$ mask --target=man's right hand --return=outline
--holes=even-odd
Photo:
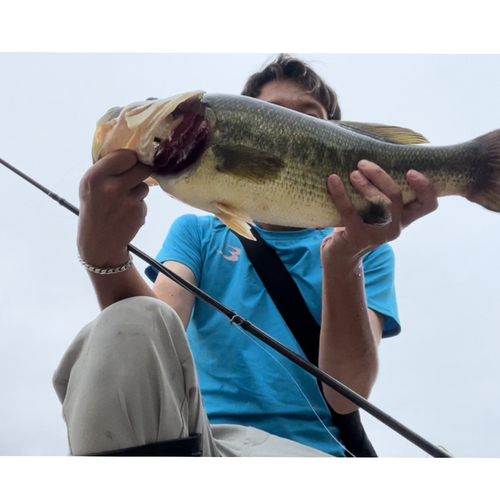
[[[150,190],[143,181],[148,178],[151,172],[151,167],[139,163],[135,152],[131,150],[119,150],[108,154],[93,165],[86,173],[80,182],[80,211],[77,242],[79,253],[83,260],[95,267],[108,268],[121,266],[129,260],[127,247],[145,222],[147,208],[144,200]]]

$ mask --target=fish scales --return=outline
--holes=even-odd
[[[271,109],[263,106],[250,116],[247,109],[236,107],[229,114],[218,112],[217,137],[221,144],[233,146],[240,144],[273,154],[279,150],[286,166],[279,178],[268,183],[266,190],[266,194],[280,193],[290,201],[295,201],[287,208],[292,210],[299,204],[305,211],[300,221],[303,225],[311,218],[306,208],[325,210],[325,220],[321,218],[322,224],[333,225],[338,222],[332,214],[332,205],[325,188],[327,178],[333,173],[338,174],[344,182],[352,199],[359,210],[366,209],[368,203],[351,188],[348,180],[350,173],[354,170],[361,159],[369,159],[382,165],[404,189],[406,201],[411,200],[413,196],[406,182],[406,172],[411,168],[422,170],[422,165],[428,165],[427,173],[438,185],[442,185],[444,190],[449,180],[445,180],[441,167],[453,162],[456,168],[459,164],[461,151],[452,149],[448,151],[437,148],[420,148],[384,143],[293,112],[288,116],[279,109]],[[242,182],[241,187],[247,190],[252,188],[247,184]],[[262,221],[263,214],[260,222],[275,222],[268,219]],[[215,102],[211,105],[216,108],[219,103]]]
[[[213,213],[235,230],[249,237],[248,222],[255,221],[294,227],[335,227],[342,223],[327,191],[327,178],[334,173],[340,176],[355,207],[366,222],[383,223],[386,218],[381,207],[364,199],[350,185],[349,178],[360,160],[365,159],[375,162],[387,171],[401,189],[405,204],[416,198],[406,181],[407,170],[414,169],[428,176],[436,186],[439,196],[456,195],[463,196],[491,210],[500,211],[500,130],[462,144],[438,147],[420,144],[426,141],[423,137],[407,129],[349,122],[328,122],[248,97],[194,92],[155,103],[155,113],[150,112],[142,122],[136,110],[132,121],[118,118],[121,128],[100,121],[101,130],[94,142],[94,160],[98,160],[102,144],[112,144],[114,148],[125,147],[137,150],[140,160],[153,165],[153,176],[163,189],[172,196],[192,206]],[[160,146],[149,144],[145,132],[127,131],[123,123],[145,128],[150,139],[152,115],[156,121]],[[127,135],[120,145],[120,137],[113,137],[114,130],[119,128],[115,135]],[[141,109],[144,103],[136,103],[134,110]]]
[[[241,144],[274,155],[279,150],[285,166],[278,178],[267,183],[264,189],[259,184],[254,186],[262,193],[262,189],[271,203],[284,199],[288,200],[288,207],[282,206],[281,212],[287,212],[299,205],[304,210],[301,219],[309,220],[309,208],[316,213],[319,203],[323,210],[331,210],[331,202],[325,190],[326,180],[331,170],[332,161],[337,164],[336,148],[327,148],[327,137],[324,133],[319,136],[315,124],[307,121],[299,120],[293,115],[288,119],[283,119],[282,108],[262,106],[257,107],[256,112],[249,115],[247,106],[237,106],[226,113],[224,107],[225,102],[216,100],[210,104],[218,108],[216,141],[222,145],[232,146]],[[280,215],[275,210],[273,214],[259,214],[263,222]],[[252,188],[246,182],[239,185],[247,191]],[[316,165],[316,169],[304,169],[303,165]]]

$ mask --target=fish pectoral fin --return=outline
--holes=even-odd
[[[251,217],[245,212],[240,208],[234,205],[228,203],[220,202],[214,202],[214,206],[222,212],[235,218],[240,219],[248,224],[255,225]]]
[[[245,146],[238,145],[234,146],[213,146],[213,152],[220,160],[217,170],[222,173],[232,175],[246,179],[256,183],[264,183],[268,181],[274,180],[285,166],[282,159],[270,153]]]
[[[225,224],[237,233],[246,238],[254,241],[256,240],[250,231],[250,225],[247,223],[233,217],[227,214],[220,213],[215,215]]]
[[[410,129],[401,127],[378,124],[346,121],[338,121],[332,120],[330,123],[352,131],[372,138],[383,142],[404,145],[412,145],[428,143],[430,142],[422,135]]]
[[[255,225],[249,216],[239,208],[225,203],[215,202],[214,205],[220,212],[215,214],[224,224],[237,233],[246,238],[255,241],[255,239],[250,230],[250,225]]]

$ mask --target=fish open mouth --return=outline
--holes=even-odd
[[[186,109],[182,105],[171,115],[175,122],[179,121],[172,133],[171,137],[164,140],[154,138],[157,145],[154,158],[154,166],[153,173],[156,175],[171,175],[178,174],[197,162],[202,156],[209,144],[210,134],[210,123],[202,111],[198,110]]]

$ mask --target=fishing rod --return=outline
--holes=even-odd
[[[231,324],[235,324],[269,346],[331,388],[401,435],[433,457],[438,458],[451,458],[451,455],[441,448],[434,445],[384,412],[351,389],[335,379],[304,358],[300,356],[248,321],[191,283],[187,281],[133,245],[128,244],[129,251],[166,276],[199,298],[206,302],[229,319]],[[78,216],[79,209],[60,196],[45,187],[1,158],[0,163],[56,201],[62,206]]]

